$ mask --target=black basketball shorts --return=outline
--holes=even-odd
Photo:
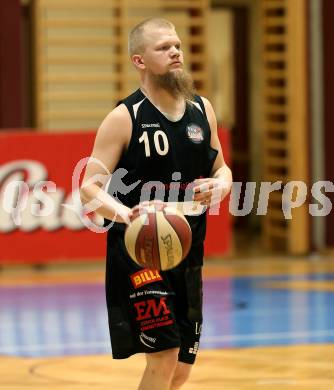
[[[109,326],[113,358],[118,359],[126,358],[136,353],[151,353],[179,347],[179,361],[193,364],[198,350],[202,324],[202,266],[189,266],[189,264],[201,264],[203,256],[203,245],[191,248],[187,258],[177,267],[168,271],[158,271],[140,268],[127,254],[122,234],[115,233],[107,249],[106,282],[106,292]]]

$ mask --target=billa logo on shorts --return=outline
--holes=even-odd
[[[201,127],[199,125],[192,123],[187,126],[186,130],[188,138],[195,143],[201,143],[204,139],[203,131]]]
[[[131,280],[134,287],[136,289],[144,285],[158,281],[161,281],[162,279],[161,275],[159,274],[158,270],[155,270],[145,269],[140,271],[139,271],[134,274],[131,275]]]

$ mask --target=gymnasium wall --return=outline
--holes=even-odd
[[[19,0],[1,0],[0,9],[0,127],[19,127],[23,126],[23,98],[22,93],[23,91],[22,66],[21,10],[21,5]]]
[[[334,96],[334,75],[333,71],[334,67],[334,52],[333,48],[334,36],[333,22],[334,12],[334,2],[330,0],[323,0],[322,10],[323,22],[323,50],[324,56],[323,60],[324,102],[324,136],[325,142],[324,146],[325,158],[325,168],[324,173],[326,179],[334,183],[334,155],[333,151],[334,141],[334,112],[333,108]],[[326,236],[325,240],[326,244],[332,248],[334,248],[334,212],[331,212],[326,220]],[[327,194],[334,205],[334,192]]]
[[[65,129],[80,130],[95,128],[122,97],[126,96],[138,87],[138,76],[129,58],[127,47],[128,35],[129,30],[146,17],[161,16],[168,18],[175,24],[183,44],[187,65],[192,74],[198,92],[207,96],[211,90],[207,77],[209,73],[207,46],[207,28],[208,0],[177,1],[173,0],[163,4],[158,0],[130,1],[97,0],[93,2],[89,0],[35,0],[32,4],[34,15],[34,27],[33,31],[36,85],[35,100],[35,125],[41,129],[56,131]]]
[[[263,179],[277,180],[280,175],[265,176],[267,167],[289,172],[283,180],[301,179],[308,181],[313,168],[308,151],[312,107],[308,107],[310,82],[307,78],[309,55],[309,5],[315,0],[193,0],[171,1],[165,4],[157,1],[120,1],[98,0],[94,3],[89,0],[21,0],[31,12],[31,50],[30,54],[32,86],[29,107],[34,107],[33,123],[28,123],[24,116],[24,82],[22,67],[28,63],[22,59],[22,46],[28,30],[22,29],[20,4],[19,0],[3,0],[0,5],[0,41],[1,45],[0,80],[0,126],[20,128],[31,124],[36,131],[54,132],[61,131],[88,131],[96,128],[118,99],[132,90],[137,84],[137,77],[129,63],[126,51],[126,39],[128,28],[144,17],[159,14],[174,20],[184,44],[185,55],[200,92],[212,100],[220,123],[232,129],[238,119],[235,103],[235,72],[234,43],[234,10],[241,6],[249,16],[247,70],[249,111],[246,115],[250,153],[249,161],[250,179],[257,182]],[[321,16],[323,57],[324,143],[323,148],[325,163],[324,178],[333,181],[334,175],[331,148],[332,143],[333,111],[331,107],[333,86],[332,73],[333,64],[332,31],[333,3],[329,0],[319,0],[322,10]],[[291,253],[305,253],[314,249],[313,220],[307,217],[307,204],[301,214],[295,216],[292,224],[287,223],[274,208],[261,231],[270,250],[275,250],[270,241]],[[325,220],[324,247],[334,246],[334,222],[332,213]],[[289,26],[286,34],[280,37],[264,35],[265,23]],[[283,80],[287,87],[277,91],[276,102],[285,102],[272,104],[274,97],[266,86],[267,80]],[[286,69],[266,69],[263,55],[286,63]],[[287,142],[278,140],[265,141],[266,134],[275,132],[281,126]],[[266,116],[278,121],[269,124],[263,121]],[[266,155],[275,149],[278,156]],[[265,42],[269,44],[270,50],[265,49]],[[275,45],[284,49],[272,50]]]

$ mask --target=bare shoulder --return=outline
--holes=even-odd
[[[97,132],[91,156],[103,163],[112,172],[120,158],[122,153],[127,146],[131,137],[132,125],[131,117],[125,105],[121,104],[109,113],[102,122]],[[93,163],[88,164],[87,175],[95,174],[100,168]]]
[[[210,124],[211,130],[215,130],[217,126],[216,116],[212,105],[210,101],[206,98],[202,96],[201,96],[206,112],[208,120]]]
[[[211,102],[206,98],[202,96],[201,97],[201,98],[203,102],[205,108],[207,112],[214,112]]]
[[[132,122],[130,114],[128,110],[124,104],[121,104],[111,111],[105,118],[102,122],[98,130],[97,137],[108,140],[112,139],[120,141],[123,140],[126,144],[126,140],[131,136]]]

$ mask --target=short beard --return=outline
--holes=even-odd
[[[171,72],[170,71],[164,74],[160,75],[151,75],[153,81],[155,85],[167,91],[171,95],[176,98],[182,97],[186,100],[193,100],[195,95],[195,90],[193,81],[189,73],[183,70],[179,71]]]

